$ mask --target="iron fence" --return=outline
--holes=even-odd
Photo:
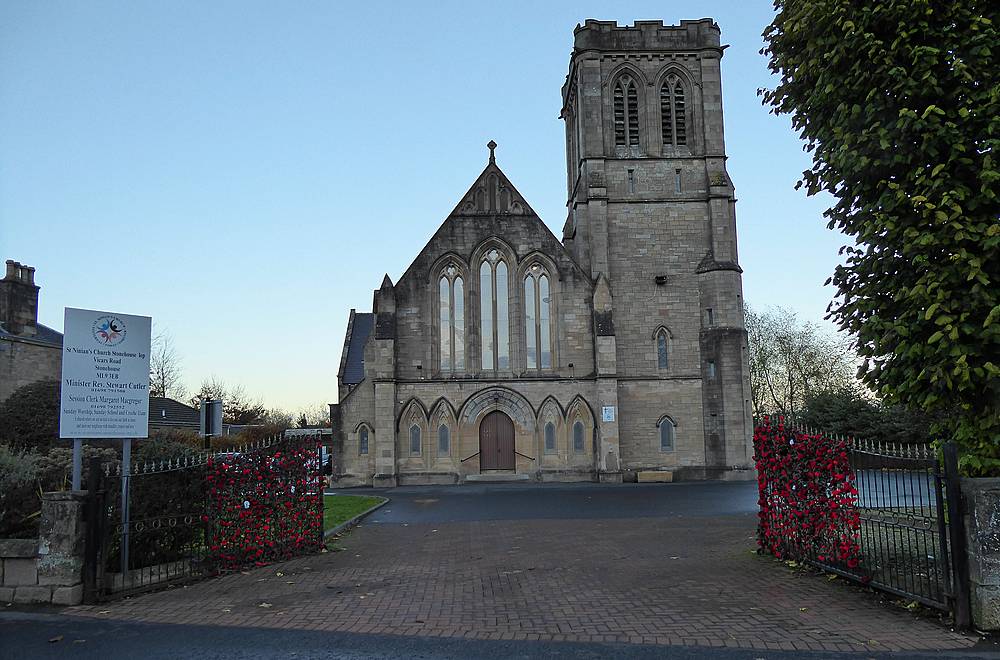
[[[761,521],[759,532],[762,547],[785,557],[803,561],[869,586],[941,610],[952,612],[958,626],[968,626],[968,588],[955,446],[946,444],[940,451],[930,444],[897,444],[834,436],[783,420],[778,424],[763,419],[755,427],[755,451],[760,475]],[[782,540],[768,544],[764,539],[765,530],[778,523],[793,528]],[[768,475],[766,457],[785,451],[785,463]],[[814,524],[805,543],[800,528]],[[835,465],[827,455],[845,459]],[[784,450],[798,444],[795,453]]]
[[[318,550],[322,543],[322,479],[318,436],[267,439],[221,452],[203,452],[173,459],[132,465],[127,469],[94,461],[90,466],[85,563],[85,599],[89,602],[127,596]],[[268,527],[267,542],[279,551],[254,554],[245,552],[250,543],[245,537],[261,536],[260,527]],[[302,530],[283,522],[293,516],[321,522],[317,533],[310,527],[307,542],[301,542]],[[227,551],[235,539],[242,546],[243,552]],[[229,530],[235,522],[242,530],[236,538]],[[240,514],[250,511],[249,498],[254,498],[253,516]]]

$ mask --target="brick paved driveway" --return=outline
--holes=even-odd
[[[963,636],[901,610],[882,607],[860,590],[808,573],[794,571],[754,552],[753,487],[747,484],[632,486],[535,486],[416,488],[387,491],[393,501],[337,543],[341,550],[102,606],[70,608],[73,615],[165,623],[241,626],[486,639],[558,640],[802,650],[867,651],[962,649],[976,644],[976,636]]]

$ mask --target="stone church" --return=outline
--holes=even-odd
[[[602,480],[740,479],[752,477],[751,414],[740,266],[737,255],[734,188],[726,170],[722,107],[720,29],[711,18],[665,25],[660,21],[640,21],[631,26],[591,19],[577,29],[561,100],[566,132],[568,212],[561,239],[552,234],[496,162],[494,142],[489,144],[489,163],[395,284],[387,275],[374,293],[372,313],[351,311],[338,378],[339,404],[332,406],[333,423],[343,447],[337,470],[339,485],[399,485],[494,480]]]

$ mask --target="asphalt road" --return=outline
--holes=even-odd
[[[537,641],[504,641],[327,632],[266,628],[159,624],[63,615],[54,610],[17,611],[0,609],[0,659],[24,660],[36,658],[207,658],[499,658],[565,658],[768,659],[865,657],[870,658],[934,657],[941,658],[999,657],[992,642],[982,642],[971,650],[924,653],[874,653],[848,654],[796,651],[767,651],[747,649]],[[757,491],[753,482],[636,485],[562,484],[483,484],[435,487],[404,487],[386,491],[371,489],[331,492],[385,493],[392,501],[365,520],[368,525],[412,525],[454,522],[546,519],[571,520],[626,518],[701,518],[756,515]]]
[[[375,493],[390,496],[391,502],[366,519],[366,523],[434,523],[488,520],[646,518],[655,517],[703,517],[757,513],[757,482],[695,482],[671,484],[605,484],[583,483],[526,484],[522,483],[400,487],[395,489],[333,490],[328,493]]]
[[[652,646],[590,643],[493,641],[245,628],[164,625],[95,620],[41,613],[0,613],[0,660],[35,660],[73,658],[109,660],[140,658],[150,660],[186,658],[192,660],[293,658],[297,660],[335,658],[350,660],[399,658],[436,660],[478,658],[543,658],[547,660],[579,659],[754,660],[830,660],[851,657],[886,659],[914,658],[961,659],[998,657],[992,645],[960,653],[942,652],[909,654],[891,653],[848,654],[794,651],[769,651],[698,647]]]

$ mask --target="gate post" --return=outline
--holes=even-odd
[[[957,447],[952,441],[943,445],[943,456],[948,522],[948,531],[951,551],[952,579],[953,614],[955,627],[959,629],[968,629],[971,625],[969,582],[969,565],[968,561],[960,479],[958,471],[958,458]]]
[[[102,507],[103,499],[103,472],[100,459],[95,457],[89,460],[87,481],[88,487],[85,511],[85,550],[84,555],[83,578],[84,589],[83,600],[84,604],[92,604],[97,602],[98,589],[97,584],[99,553],[99,547],[102,538],[103,518],[105,514]]]

